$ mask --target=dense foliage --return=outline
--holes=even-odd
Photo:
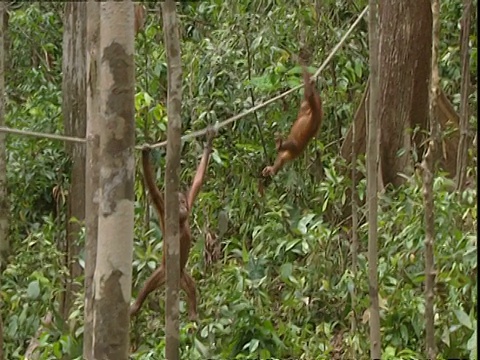
[[[199,287],[200,326],[193,336],[181,302],[182,359],[305,359],[366,358],[369,352],[368,329],[368,282],[366,248],[367,240],[366,207],[359,207],[359,270],[354,277],[351,267],[351,222],[342,216],[351,186],[344,161],[339,157],[339,148],[359,102],[368,74],[367,25],[363,21],[320,76],[319,87],[325,103],[325,117],[320,138],[309,147],[308,154],[281,172],[267,189],[263,198],[258,195],[258,173],[274,154],[273,132],[286,132],[295,116],[301,96],[301,91],[242,119],[223,131],[214,143],[215,149],[207,180],[194,210],[193,229],[196,239],[188,265]],[[319,66],[367,1],[278,1],[262,0],[254,2],[209,0],[180,5],[184,81],[183,128],[185,133],[227,118],[301,83],[296,54],[305,53],[313,69]],[[55,314],[65,268],[61,246],[65,233],[65,199],[70,167],[61,142],[10,135],[8,139],[8,177],[11,206],[11,238],[14,254],[2,276],[1,289],[7,359],[21,359],[47,311]],[[421,359],[424,347],[423,239],[424,233],[421,179],[415,174],[401,188],[387,190],[379,200],[379,275],[383,349],[383,359]],[[477,259],[476,255],[477,195],[474,184],[461,194],[452,193],[451,181],[441,174],[435,178],[436,259],[437,277],[436,322],[440,358],[476,358]],[[62,134],[61,103],[61,3],[24,5],[10,13],[8,34],[10,46],[7,64],[7,123],[10,127]],[[137,144],[166,139],[166,63],[161,22],[152,4],[144,32],[137,37]],[[147,215],[145,191],[139,175],[136,187],[134,271],[133,296],[161,258],[161,234],[152,209]],[[442,1],[441,71],[443,88],[455,106],[459,104],[460,82],[459,21],[462,9],[460,0]],[[83,295],[79,293],[70,318],[65,322],[57,315],[39,336],[41,359],[81,358]],[[161,359],[165,344],[163,291],[158,292],[132,326],[133,359]],[[185,143],[182,155],[182,180],[188,185],[201,151],[201,139]],[[476,29],[471,30],[471,70],[475,87],[477,46]],[[211,242],[210,233],[221,243],[221,257],[212,262],[207,255]],[[366,188],[364,179],[356,188],[360,201],[364,200]],[[164,167],[164,149],[155,153],[157,167]],[[350,331],[352,313],[358,322],[355,334]],[[365,173],[363,159],[358,160],[358,172]],[[472,166],[469,177],[476,179],[476,169]],[[470,101],[476,110],[476,91]],[[357,298],[353,308],[351,299],[354,290]]]

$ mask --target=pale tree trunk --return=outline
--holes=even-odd
[[[86,46],[85,42],[86,30],[86,4],[82,2],[68,2],[65,4],[64,19],[63,50],[62,69],[63,73],[62,92],[63,97],[62,110],[66,135],[84,138],[86,130],[86,63]],[[66,142],[66,150],[72,161],[71,177],[67,203],[66,250],[66,263],[69,273],[65,281],[65,292],[61,312],[65,320],[68,318],[69,312],[75,293],[80,290],[80,285],[73,282],[83,273],[78,259],[80,250],[79,237],[85,216],[85,144]]]
[[[377,272],[378,258],[377,243],[378,239],[377,232],[378,202],[377,204],[378,188],[379,154],[378,140],[379,118],[379,92],[380,88],[379,59],[379,37],[378,4],[378,0],[369,0],[369,48],[370,70],[369,114],[367,137],[367,194],[368,216],[368,267],[369,279],[370,313],[369,319],[370,331],[370,353],[371,359],[381,359],[381,340],[378,289],[378,276]]]
[[[98,1],[90,0],[86,3],[87,9],[86,33],[87,43],[86,63],[87,69],[87,86],[86,90],[87,100],[87,122],[86,165],[85,174],[86,178],[85,191],[85,276],[84,285],[85,289],[84,312],[83,358],[87,360],[93,360],[93,278],[96,264],[98,223],[99,182],[100,170],[99,155],[100,137],[98,75],[97,71],[99,63],[100,9]]]
[[[432,26],[432,45],[431,49],[432,55],[432,64],[431,69],[429,105],[430,137],[427,150],[422,162],[421,166],[423,173],[424,219],[425,223],[425,308],[426,358],[431,359],[436,359],[435,331],[434,322],[434,297],[435,277],[434,254],[435,225],[434,208],[433,183],[434,179],[436,162],[440,148],[440,128],[437,117],[439,90],[438,49],[440,28],[439,15],[439,11],[440,7],[439,0],[432,0],[431,8],[433,21]]]
[[[125,360],[129,358],[129,308],[131,296],[132,264],[134,219],[134,176],[135,166],[134,151],[135,133],[134,110],[134,83],[135,79],[134,56],[134,7],[131,1],[118,2],[109,1],[100,3],[100,63],[99,80],[100,102],[100,165],[100,193],[97,255],[94,279],[93,330],[93,350],[95,359],[108,359]]]
[[[2,272],[6,265],[9,248],[8,229],[9,228],[8,217],[9,212],[8,209],[9,206],[7,190],[6,167],[6,138],[5,133],[0,133],[0,272]],[[5,126],[5,105],[4,101],[5,87],[5,53],[6,48],[5,43],[6,21],[6,2],[1,2],[0,5],[0,126]],[[0,360],[4,359],[3,349],[4,345],[3,336],[3,324],[2,317],[0,312]],[[2,307],[2,303],[0,303],[0,310]]]
[[[458,191],[462,190],[465,184],[466,176],[466,170],[468,158],[468,142],[469,106],[470,82],[469,41],[472,0],[464,0],[463,16],[461,22],[461,77],[461,91],[460,114],[460,123],[459,130],[460,136],[457,154],[456,175],[456,187]]]
[[[165,196],[166,206],[165,219],[166,227],[165,231],[166,253],[166,360],[179,360],[179,294],[180,272],[180,248],[179,225],[179,204],[178,199],[181,144],[181,112],[182,90],[182,79],[181,58],[178,27],[175,0],[165,0],[162,11],[163,17],[164,39],[167,55],[168,90],[167,109],[168,122],[166,171],[165,176]]]

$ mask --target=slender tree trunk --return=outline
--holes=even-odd
[[[422,162],[423,178],[423,185],[425,233],[425,300],[426,356],[429,359],[436,359],[435,331],[434,322],[434,297],[435,277],[434,254],[435,225],[434,212],[433,182],[435,173],[435,169],[440,147],[440,129],[438,118],[439,79],[438,60],[438,50],[440,26],[439,19],[439,11],[440,7],[439,0],[432,0],[431,8],[432,14],[432,55],[429,102],[430,139],[426,153]]]
[[[381,359],[381,342],[379,309],[378,288],[378,279],[377,268],[378,258],[377,243],[378,239],[377,232],[377,225],[378,209],[377,209],[379,157],[378,146],[379,102],[379,92],[380,88],[379,79],[379,47],[378,0],[369,0],[369,42],[370,76],[369,113],[369,118],[367,138],[367,183],[368,225],[368,255],[369,277],[370,313],[369,321],[370,325],[370,353],[371,359]]]
[[[130,327],[129,308],[131,296],[132,264],[134,219],[134,173],[135,169],[134,148],[135,136],[134,107],[135,74],[134,61],[134,7],[131,1],[109,1],[100,3],[100,61],[99,83],[101,116],[100,157],[101,168],[100,173],[100,194],[97,255],[94,277],[93,350],[95,359],[106,359],[125,360],[129,358],[129,331]]]
[[[3,332],[3,321],[1,315],[0,318],[0,360],[4,360],[4,354],[3,347],[4,349]]]
[[[7,188],[6,167],[7,163],[6,152],[6,133],[0,133],[0,272],[5,268],[10,247],[8,234],[9,226],[9,205]],[[7,15],[7,3],[3,1],[0,5],[0,95],[0,126],[5,126],[5,99],[3,95],[5,92],[5,65],[6,43]]]
[[[66,135],[85,138],[86,126],[86,75],[86,46],[85,42],[86,28],[86,4],[82,2],[69,2],[65,4],[64,21],[62,69],[63,73],[62,93],[63,97],[62,108]],[[66,150],[72,161],[72,170],[67,202],[66,245],[66,266],[70,270],[65,280],[66,284],[62,312],[64,319],[68,318],[70,308],[74,297],[74,293],[80,290],[79,284],[74,284],[75,279],[83,273],[78,259],[80,251],[79,236],[85,216],[85,144],[66,142]]]
[[[87,360],[93,360],[93,305],[94,299],[93,280],[96,263],[98,227],[98,210],[100,165],[99,160],[100,130],[99,116],[100,110],[99,106],[98,77],[99,59],[100,11],[99,2],[92,0],[88,0],[87,5],[87,51],[86,55],[87,77],[87,122],[86,165],[85,174],[86,178],[85,191],[85,224],[86,228],[85,245],[85,292],[83,357]]]
[[[6,137],[4,132],[0,136],[0,272],[2,272],[6,265],[9,248],[8,233],[8,208],[6,174]],[[5,126],[5,106],[3,93],[5,93],[5,54],[6,50],[5,41],[6,24],[5,22],[6,16],[6,2],[1,2],[0,5],[0,126]],[[4,355],[3,324],[1,313],[2,305],[0,302],[0,360],[4,360]]]
[[[179,360],[179,294],[180,272],[180,249],[179,226],[179,204],[178,200],[181,144],[181,113],[182,91],[182,73],[178,23],[177,22],[176,5],[174,0],[166,0],[162,8],[165,44],[167,52],[168,92],[167,108],[168,122],[166,172],[165,176],[166,222],[165,236],[166,246],[166,283],[167,287],[166,294],[166,360]]]
[[[459,130],[460,136],[457,154],[456,175],[456,187],[458,191],[462,190],[464,186],[466,178],[466,170],[468,158],[468,145],[469,111],[470,78],[469,45],[470,24],[471,14],[472,0],[464,0],[464,5],[463,14],[461,22],[461,69],[461,91],[460,114],[460,119]]]
[[[358,255],[359,242],[358,239],[358,217],[357,176],[356,165],[357,159],[355,139],[356,141],[356,130],[357,132],[355,121],[352,124],[352,135],[351,139],[352,143],[351,150],[352,148],[351,159],[351,177],[352,181],[351,192],[351,209],[352,213],[351,240],[352,269],[353,283],[353,287],[351,295],[351,311],[350,330],[352,338],[356,334],[357,328],[356,308],[357,300],[357,293],[356,289],[357,279]],[[350,358],[357,358],[357,353],[356,344],[353,342],[350,350]]]

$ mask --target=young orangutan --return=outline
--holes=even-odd
[[[302,66],[303,70],[304,88],[304,97],[296,120],[294,123],[286,140],[284,141],[279,136],[275,139],[276,143],[277,156],[273,166],[268,166],[263,169],[262,174],[265,177],[275,175],[284,165],[287,161],[291,161],[298,157],[305,148],[309,142],[317,133],[321,125],[322,119],[322,102],[311,81],[310,76],[306,68]]]
[[[207,143],[204,149],[203,154],[191,186],[186,194],[178,192],[179,204],[179,221],[180,243],[180,267],[181,275],[180,286],[186,292],[188,308],[189,319],[193,321],[197,319],[196,300],[196,286],[194,281],[190,274],[184,269],[188,259],[191,243],[191,231],[189,223],[189,216],[195,200],[201,188],[204,179],[212,148],[212,144],[215,133],[212,129],[207,132]],[[144,174],[144,178],[152,200],[157,212],[162,233],[165,234],[165,209],[164,194],[157,188],[151,163],[149,158],[150,148],[144,148],[142,151],[142,162]],[[165,281],[165,238],[163,244],[163,255],[161,264],[146,281],[137,298],[130,308],[130,316],[135,316],[142,306],[147,296],[153,291],[160,287]]]

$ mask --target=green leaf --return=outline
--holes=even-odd
[[[264,360],[269,359],[273,358],[272,357],[270,353],[267,349],[261,349],[260,352],[260,359]]]
[[[450,346],[450,331],[448,327],[446,326],[445,325],[441,338],[442,342],[446,344],[448,346]]]
[[[293,265],[290,263],[285,263],[281,266],[280,270],[280,274],[283,281],[285,281],[292,275],[293,269]]]
[[[154,99],[146,92],[144,94],[144,99],[147,106],[147,107],[151,107],[150,106]]]
[[[35,281],[30,282],[27,289],[27,294],[29,298],[34,299],[38,298],[38,297],[40,294],[40,285],[38,280],[33,280]]]
[[[469,329],[472,329],[472,324],[470,319],[468,315],[461,309],[456,309],[458,310],[454,310],[454,312],[457,318],[460,323],[461,324]]]
[[[306,234],[307,232],[307,226],[315,216],[315,214],[309,214],[305,216],[299,221],[297,228],[302,234]]]
[[[208,357],[209,355],[208,347],[206,347],[196,336],[195,338],[195,347],[204,357]]]
[[[218,164],[221,165],[223,165],[223,162],[217,150],[214,150],[211,155],[212,159]]]
[[[476,354],[477,350],[477,329],[475,329],[472,335],[468,341],[467,344],[467,350],[471,351],[475,351]]]
[[[250,353],[252,353],[256,351],[259,345],[259,341],[258,339],[254,339],[250,341],[249,349]]]
[[[354,70],[355,68],[355,73],[357,77],[357,78],[361,78],[362,76],[362,64],[360,62],[356,62],[355,65]]]

